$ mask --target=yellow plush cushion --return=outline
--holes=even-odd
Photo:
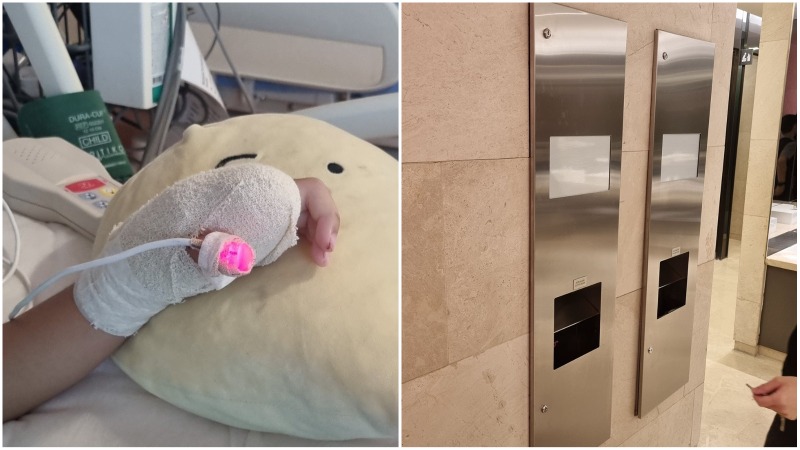
[[[163,311],[149,322],[114,355],[114,360],[131,378],[158,397],[201,416],[236,427],[327,440],[397,437],[398,365],[398,163],[376,147],[318,120],[288,115],[252,115],[202,127],[193,125],[179,142],[125,184],[112,201],[101,224],[94,247],[96,255],[104,245],[111,229],[172,183],[211,168],[236,155],[254,155],[253,161],[274,166],[295,178],[318,177],[330,188],[343,220],[329,267],[315,267],[304,239],[273,264],[259,268],[220,291],[199,295]],[[337,175],[328,169],[331,162],[345,169]]]

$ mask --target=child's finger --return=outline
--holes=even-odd
[[[338,214],[337,209],[330,192],[327,186],[320,180],[313,178],[295,180],[300,189],[303,205],[303,209],[308,211],[310,219],[318,220],[323,216],[331,214]]]
[[[317,222],[314,234],[314,241],[317,246],[327,251],[333,251],[335,245],[335,241],[338,233],[339,223],[338,214],[333,215],[329,214],[321,217]]]
[[[315,245],[311,245],[311,250],[312,258],[317,265],[321,267],[326,267],[329,262],[329,254],[324,250],[320,248]]]

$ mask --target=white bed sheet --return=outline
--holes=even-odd
[[[244,430],[214,422],[182,410],[150,394],[129,378],[108,358],[85,379],[18,420],[8,422],[3,425],[3,446],[397,446],[397,439],[371,439],[344,441],[317,441],[282,435]],[[18,269],[29,277],[34,287],[64,268],[88,260],[90,256],[91,242],[67,227],[59,224],[41,222],[16,213],[23,247]],[[4,323],[12,307],[27,294],[27,290],[16,275],[3,285]],[[13,234],[5,213],[3,223],[3,253],[13,257]],[[42,294],[35,304],[39,303],[75,281],[75,275],[65,278]]]

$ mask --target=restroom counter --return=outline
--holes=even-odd
[[[770,233],[766,261],[766,278],[759,339],[759,344],[764,353],[771,354],[770,350],[776,350],[784,354],[787,352],[787,343],[790,335],[797,323],[797,246],[796,225],[777,224],[776,230]],[[782,359],[784,355],[772,355]]]

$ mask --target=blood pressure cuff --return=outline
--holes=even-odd
[[[335,251],[327,268],[317,267],[311,259],[309,244],[303,240],[269,266],[260,267],[221,290],[201,294],[161,311],[112,357],[122,370],[149,392],[187,411],[234,427],[325,440],[397,437],[398,375],[398,162],[376,147],[315,119],[286,115],[251,115],[206,126],[191,126],[183,139],[133,177],[115,195],[98,230],[93,253],[98,254],[111,230],[166,187],[193,174],[247,161],[273,166],[295,178],[318,177],[330,188],[342,218]]]

